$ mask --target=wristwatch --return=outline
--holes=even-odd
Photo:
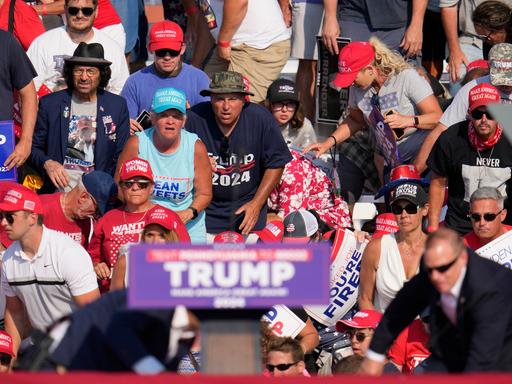
[[[198,213],[197,209],[194,209],[196,208],[190,206],[190,207],[187,208],[190,209],[192,212],[193,213],[192,220],[196,219],[198,217]]]

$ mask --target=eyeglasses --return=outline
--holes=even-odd
[[[397,204],[393,204],[392,206],[391,204],[391,210],[393,214],[398,215],[402,214],[403,210],[405,210],[407,214],[416,214],[418,211],[418,206],[412,204],[408,204],[405,206],[401,206]]]
[[[503,210],[503,209],[496,213],[484,213],[483,215],[476,213],[472,213],[468,214],[468,217],[472,220],[476,222],[480,222],[483,216],[484,221],[490,222],[494,221],[497,217]]]
[[[231,157],[230,148],[229,138],[225,136],[223,136],[219,152],[221,159],[224,162],[228,162],[230,157]]]
[[[351,340],[354,336],[356,338],[357,342],[361,343],[368,337],[372,336],[372,334],[366,333],[359,331],[352,331],[348,331],[348,333]]]
[[[68,6],[67,11],[71,16],[75,16],[81,11],[84,16],[88,17],[92,15],[94,13],[95,9],[96,8],[90,7],[81,7],[83,8],[77,7],[69,7]]]
[[[94,67],[90,67],[88,68],[73,68],[73,74],[79,76],[80,76],[84,73],[89,77],[97,75],[99,73],[99,69]]]
[[[297,108],[297,103],[293,101],[288,101],[290,102],[280,102],[272,103],[272,109],[275,110],[283,110],[285,106],[288,110],[293,110]]]
[[[0,353],[0,365],[9,366],[11,362],[12,358],[9,354],[4,353]]]
[[[124,181],[120,184],[127,189],[131,189],[135,183],[139,189],[145,189],[149,187],[151,183],[150,181]]]
[[[458,254],[452,261],[447,264],[441,266],[428,268],[430,267],[425,267],[426,272],[430,275],[431,274],[432,274],[434,270],[440,273],[443,273],[450,269],[456,262],[458,258]]]
[[[471,117],[476,120],[478,120],[482,118],[484,114],[486,117],[486,119],[490,120],[494,120],[494,119],[490,113],[486,110],[477,109],[471,112]]]
[[[0,212],[0,221],[4,219],[6,220],[9,225],[11,225],[14,223],[16,215],[14,214],[17,212]]]
[[[299,361],[297,361],[297,362],[285,364],[276,364],[278,365],[267,364],[266,367],[267,368],[269,372],[273,372],[276,368],[280,371],[282,372],[287,370],[291,367],[299,363]]]
[[[175,50],[164,48],[165,49],[160,49],[155,51],[155,55],[160,58],[164,57],[168,55],[173,58],[179,56],[181,52],[180,50]]]

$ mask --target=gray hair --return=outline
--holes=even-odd
[[[474,201],[486,199],[491,199],[496,201],[500,209],[504,209],[504,202],[505,198],[500,192],[497,188],[491,187],[480,187],[471,194],[470,200],[470,204],[474,202]]]

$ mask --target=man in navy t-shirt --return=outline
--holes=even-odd
[[[245,102],[245,96],[252,93],[245,90],[242,75],[236,72],[219,72],[214,75],[209,89],[201,91],[201,96],[211,96],[211,102],[203,102],[193,107],[187,114],[186,130],[197,134],[206,146],[214,166],[213,181],[213,198],[210,205],[206,210],[206,224],[208,233],[216,234],[230,229],[247,235],[252,229],[261,230],[266,224],[266,202],[271,191],[280,180],[284,167],[292,158],[275,119],[265,108],[256,104]]]

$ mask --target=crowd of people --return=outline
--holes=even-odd
[[[491,256],[498,239],[506,245],[512,222],[512,145],[488,106],[512,101],[512,2],[503,0],[162,0],[165,19],[147,26],[143,0],[0,0],[0,121],[12,121],[12,143],[12,148],[4,150],[0,175],[14,171],[14,179],[0,181],[0,373],[22,369],[131,371],[152,374],[169,370],[187,373],[201,371],[200,322],[204,315],[182,306],[161,310],[127,310],[130,244],[288,243],[305,247],[318,243],[329,244],[332,267],[338,264],[345,240],[352,239],[363,256],[344,266],[356,295],[328,321],[308,306],[288,309],[300,329],[294,334],[277,334],[262,312],[261,367],[266,376],[306,376],[361,372],[368,374],[512,370],[512,259]],[[349,91],[347,105],[340,109],[338,126],[326,137],[315,114],[319,43],[338,60],[337,72],[331,76],[330,88]],[[353,219],[354,207],[362,194],[375,195],[378,212],[359,229]],[[295,81],[280,76],[290,56],[299,60]],[[446,59],[449,82],[441,83]],[[339,36],[352,40],[339,45]]]

